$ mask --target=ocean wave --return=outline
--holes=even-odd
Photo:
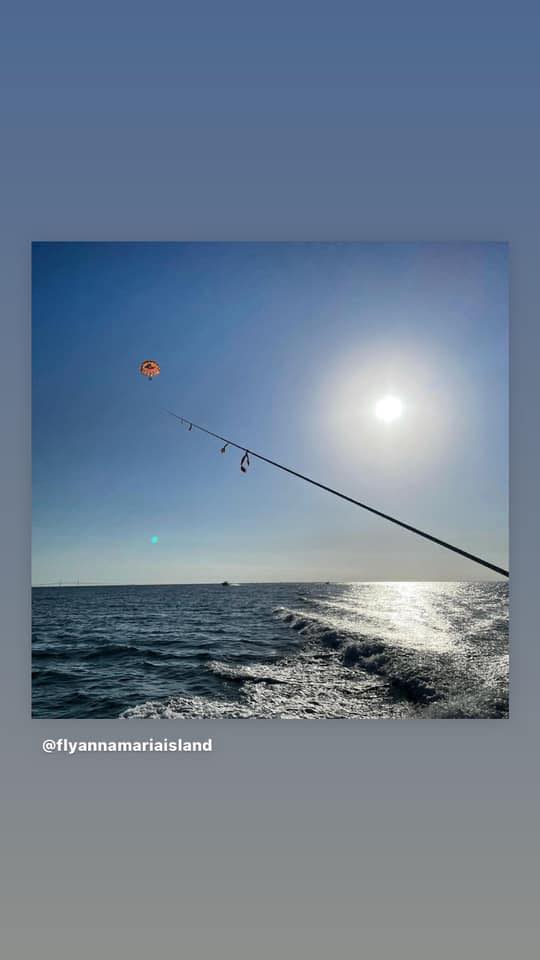
[[[509,699],[506,691],[486,689],[480,692],[461,694],[439,703],[431,705],[422,713],[425,718],[442,719],[506,719],[509,715]]]
[[[40,649],[34,648],[32,652],[32,660],[42,660],[54,658],[60,656],[57,648],[49,647],[44,649]],[[62,650],[62,655],[64,655],[66,651]]]
[[[131,644],[120,644],[112,642],[101,645],[90,650],[81,655],[81,658],[85,660],[92,660],[102,658],[116,657],[120,655],[129,655],[134,654],[143,655],[144,651],[138,646]]]
[[[65,670],[51,667],[32,670],[32,679],[33,683],[46,684],[56,680],[66,682],[72,680],[73,674]]]
[[[440,699],[444,694],[442,690],[438,690],[436,682],[428,671],[419,670],[413,653],[397,647],[380,637],[338,628],[331,620],[305,614],[301,611],[280,607],[273,611],[275,617],[296,631],[332,650],[341,651],[340,656],[343,666],[352,669],[361,670],[369,674],[376,674],[387,682],[389,695],[398,699],[403,698],[415,704],[429,704]]]
[[[107,659],[109,658],[113,659],[127,655],[131,656],[135,654],[142,658],[147,658],[149,657],[166,660],[174,660],[176,654],[174,650],[166,649],[159,649],[160,644],[122,644],[111,642],[93,648],[79,655],[82,660],[94,660],[103,658]],[[189,657],[190,653],[195,656],[204,657],[208,655],[207,651],[188,651],[182,650],[181,653],[182,658]]]
[[[228,700],[222,700],[201,696],[175,696],[160,700],[149,700],[124,710],[118,718],[123,719],[228,719],[253,718],[254,714],[249,704]]]
[[[246,665],[237,666],[218,661],[210,661],[207,665],[207,669],[216,676],[233,682],[242,683],[257,683],[280,684],[287,682],[278,676],[276,671],[272,673],[272,669],[268,664],[248,666]]]
[[[279,607],[273,610],[273,616],[307,639],[317,640],[326,646],[336,649],[350,638],[352,634],[333,625],[331,621],[325,621],[313,614],[284,607]]]

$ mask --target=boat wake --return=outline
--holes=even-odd
[[[273,662],[247,663],[229,662],[225,659],[207,661],[205,668],[220,684],[217,697],[171,697],[163,701],[147,701],[123,712],[123,718],[251,717],[258,718],[345,718],[349,717],[458,718],[504,717],[508,715],[507,676],[507,659],[503,648],[499,657],[492,655],[505,619],[483,615],[451,639],[439,637],[440,627],[433,625],[433,643],[418,640],[418,630],[412,635],[388,628],[385,635],[369,629],[370,616],[343,616],[344,607],[322,600],[316,613],[317,600],[301,597],[302,608],[279,606],[272,611],[272,619],[295,636],[292,649]],[[487,648],[491,654],[488,670],[483,654]]]

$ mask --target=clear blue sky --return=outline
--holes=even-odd
[[[220,456],[218,443],[196,432],[188,433],[161,409],[167,407],[498,564],[507,567],[508,328],[507,249],[504,244],[38,243],[33,248],[33,582],[63,581],[136,583],[238,580],[487,579],[490,573],[255,460],[243,477],[236,451]],[[373,415],[376,401],[389,393],[403,400],[403,416],[390,425]],[[138,374],[139,363],[148,357],[161,363],[162,376],[149,383]]]

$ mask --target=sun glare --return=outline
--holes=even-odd
[[[387,423],[393,422],[401,417],[403,412],[403,406],[402,402],[397,396],[387,395],[380,399],[375,406],[375,413],[377,418]]]

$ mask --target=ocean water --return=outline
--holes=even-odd
[[[34,717],[65,718],[429,718],[504,717],[508,715],[508,583],[397,583],[193,585],[33,588],[33,713]]]

